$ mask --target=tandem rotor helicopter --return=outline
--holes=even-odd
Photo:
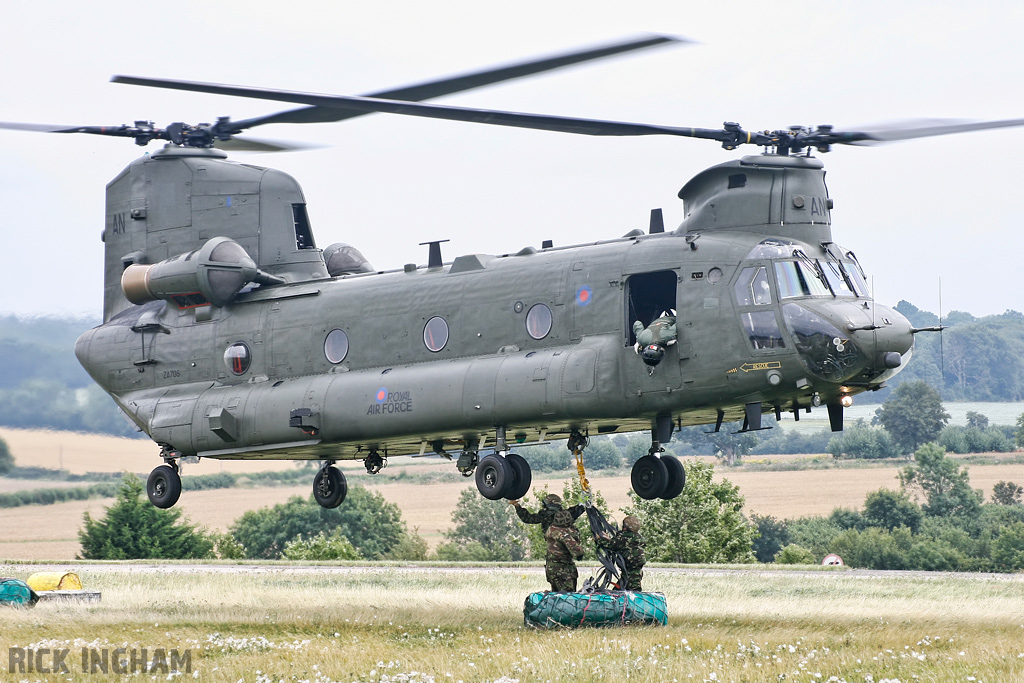
[[[823,164],[810,151],[1018,125],[1024,120],[917,125],[883,130],[840,131],[828,126],[752,132],[728,122],[720,129],[687,128],[424,104],[426,99],[679,40],[661,36],[644,37],[358,97],[120,76],[114,82],[287,102],[303,107],[248,120],[158,127],[149,122],[110,127],[1,123],[2,128],[129,137],[141,146],[160,139],[166,146],[133,162],[107,185],[103,323],[79,337],[75,351],[82,365],[133,422],[159,445],[163,462],[148,476],[147,493],[156,507],[173,507],[182,491],[178,463],[192,458],[321,460],[312,488],[319,505],[336,508],[345,498],[348,483],[335,462],[358,459],[375,475],[391,456],[436,454],[451,459],[487,499],[521,499],[532,484],[529,464],[511,448],[563,437],[579,456],[589,435],[650,430],[652,447],[632,468],[633,489],[643,498],[674,498],[686,483],[682,465],[662,447],[681,426],[742,422],[741,431],[761,430],[763,412],[799,414],[824,405],[834,432],[842,429],[844,409],[858,393],[877,390],[907,364],[917,332],[901,314],[872,300],[858,257],[833,239]],[[683,222],[667,230],[659,210],[652,211],[649,231],[573,246],[534,245],[504,255],[466,254],[444,262],[440,242],[430,242],[428,264],[379,271],[348,243],[317,247],[300,184],[283,172],[229,160],[223,149],[283,149],[238,135],[264,123],[330,123],[377,112],[591,135],[669,135],[715,140],[728,151],[749,143],[765,150],[703,170],[682,186]]]

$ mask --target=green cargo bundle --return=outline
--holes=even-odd
[[[594,626],[615,626],[635,624],[652,625],[667,625],[667,606],[664,594],[651,592],[615,591],[600,591],[591,593],[569,592],[540,592],[529,594],[524,605],[524,625],[539,628]]]
[[[0,605],[8,605],[18,607],[26,606],[31,607],[35,605],[38,600],[38,596],[24,581],[13,578],[0,578]]]

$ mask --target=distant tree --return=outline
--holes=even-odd
[[[985,429],[989,427],[989,417],[975,411],[967,411],[966,416],[968,426],[980,429]]]
[[[1024,495],[1024,488],[1012,482],[1000,481],[993,486],[993,492],[992,499],[993,503],[1001,505],[1018,505],[1022,504],[1022,495]]]
[[[828,442],[827,450],[834,458],[875,459],[898,457],[900,453],[900,449],[887,431],[882,429],[865,425],[863,420],[859,420],[840,435],[834,436]]]
[[[766,563],[774,561],[777,553],[789,544],[789,535],[786,522],[769,515],[763,516],[755,513],[750,516],[750,520],[756,527],[759,535],[754,540],[752,545],[756,558],[759,562]]]
[[[564,471],[570,469],[573,461],[572,457],[564,442],[559,442],[554,444],[543,446],[534,446],[523,448],[518,451],[528,462],[534,471],[543,472]]]
[[[992,561],[996,568],[1002,571],[1016,571],[1024,569],[1024,523],[1018,522],[1004,529],[995,539],[992,550]]]
[[[907,453],[915,451],[921,444],[935,440],[949,419],[949,415],[942,406],[941,396],[935,389],[923,382],[908,382],[898,386],[891,397],[876,411],[877,419],[891,436]]]
[[[978,512],[982,501],[981,493],[970,488],[968,472],[951,459],[946,456],[944,449],[935,444],[925,444],[914,453],[915,464],[907,466],[899,473],[899,479],[904,492],[922,495],[927,502],[922,506],[925,513],[932,516],[974,515]]]
[[[1015,442],[1018,447],[1024,447],[1024,413],[1018,416],[1016,421]]]
[[[812,552],[795,544],[789,544],[778,552],[773,558],[776,563],[781,564],[814,564],[818,561]]]
[[[875,527],[870,527],[863,530],[849,529],[838,534],[832,541],[831,551],[841,556],[846,564],[852,567],[875,569],[907,569],[906,557],[912,546],[912,536],[908,529],[902,528],[892,532]]]
[[[731,423],[724,423],[719,431],[710,431],[705,427],[683,428],[673,438],[699,448],[710,445],[713,455],[723,464],[727,466],[733,466],[741,464],[742,457],[750,453],[752,449],[762,441],[759,432],[740,432],[742,425],[741,421]],[[770,424],[769,418],[765,415],[765,420]]]
[[[698,461],[689,461],[684,464],[687,482],[681,494],[672,500],[643,500],[631,493],[632,506],[629,511],[641,519],[641,534],[647,542],[646,552],[648,561],[691,563],[742,563],[754,561],[753,542],[757,532],[756,527],[744,518],[741,512],[744,500],[737,487],[727,480],[716,482],[712,481],[714,466]]]
[[[891,531],[901,527],[905,527],[916,533],[920,527],[924,514],[920,506],[909,499],[905,492],[899,492],[883,488],[866,495],[863,517],[868,526],[880,527]]]
[[[602,438],[598,439],[591,439],[590,444],[586,448],[584,452],[584,464],[588,470],[615,469],[623,466],[623,458],[618,448],[609,439]]]
[[[342,533],[340,527],[335,527],[328,535],[323,530],[309,538],[296,538],[286,543],[282,554],[285,559],[292,560],[317,561],[346,560],[361,560],[360,554]]]
[[[419,532],[418,526],[411,530],[407,530],[397,545],[383,555],[383,559],[387,560],[408,561],[420,561],[428,559],[429,551],[429,547],[427,542]]]
[[[7,443],[0,437],[0,475],[6,474],[8,472],[14,467],[14,460],[9,450]]]
[[[518,561],[526,559],[528,544],[527,536],[510,504],[503,500],[494,501],[481,497],[474,487],[464,489],[461,493],[452,516],[453,528],[445,534],[449,541],[457,547],[466,547],[472,544],[478,544],[486,553],[485,557],[471,559],[483,559],[489,561]]]
[[[137,476],[127,473],[119,490],[114,504],[107,508],[103,518],[94,521],[87,511],[84,515],[84,528],[78,533],[82,549],[81,557],[85,559],[106,560],[147,559],[192,559],[212,557],[213,542],[204,532],[181,520],[181,511],[176,509],[158,509],[143,497],[143,484]]]
[[[295,495],[285,503],[246,512],[231,526],[231,534],[245,549],[248,558],[280,559],[288,542],[298,538],[309,538],[321,532],[329,534],[336,528],[341,528],[343,534],[365,559],[380,559],[400,542],[406,531],[399,506],[387,502],[380,493],[367,490],[363,487],[350,485],[346,499],[338,508],[323,508],[313,501],[312,496],[306,499]]]

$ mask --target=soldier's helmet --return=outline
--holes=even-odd
[[[573,522],[572,516],[570,512],[566,510],[559,510],[554,516],[552,524],[559,527],[570,527]]]
[[[653,343],[645,346],[641,349],[640,354],[642,361],[649,366],[653,367],[659,364],[665,355],[664,348],[659,344]]]
[[[636,516],[630,515],[624,518],[622,522],[622,529],[630,531],[635,532],[639,531],[641,524],[639,519]]]
[[[549,494],[544,498],[544,502],[546,505],[557,506],[561,506],[563,500],[556,494]]]

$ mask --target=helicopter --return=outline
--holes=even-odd
[[[644,37],[358,97],[115,75],[117,83],[271,100],[303,106],[254,119],[158,127],[147,121],[113,127],[3,123],[3,128],[127,137],[142,145],[161,139],[166,146],[133,162],[107,185],[103,323],[79,337],[75,353],[86,370],[136,426],[159,445],[162,462],[148,477],[147,494],[155,507],[173,507],[181,494],[180,464],[198,458],[319,460],[312,495],[325,508],[343,503],[348,483],[336,462],[360,459],[370,474],[377,474],[392,456],[436,455],[449,459],[490,500],[523,498],[533,481],[529,463],[512,448],[564,438],[580,459],[589,436],[650,430],[651,447],[631,470],[631,484],[641,499],[674,498],[686,486],[683,466],[663,449],[680,427],[742,421],[741,432],[762,430],[764,411],[795,417],[825,405],[833,432],[842,430],[844,410],[858,393],[878,390],[910,361],[918,332],[899,312],[872,300],[865,271],[853,251],[834,242],[824,166],[812,151],[1019,125],[1023,120],[915,125],[841,132],[827,125],[750,132],[731,122],[715,130],[444,106],[425,99],[625,52],[683,41],[663,36]],[[390,113],[590,135],[667,135],[715,140],[728,151],[750,143],[765,150],[705,169],[682,186],[683,223],[667,230],[660,208],[650,211],[649,229],[576,246],[530,245],[502,254],[467,253],[445,262],[440,241],[428,242],[428,263],[377,271],[352,244],[317,247],[301,187],[287,173],[230,160],[223,149],[284,149],[240,134],[264,123],[332,123],[368,113]]]

